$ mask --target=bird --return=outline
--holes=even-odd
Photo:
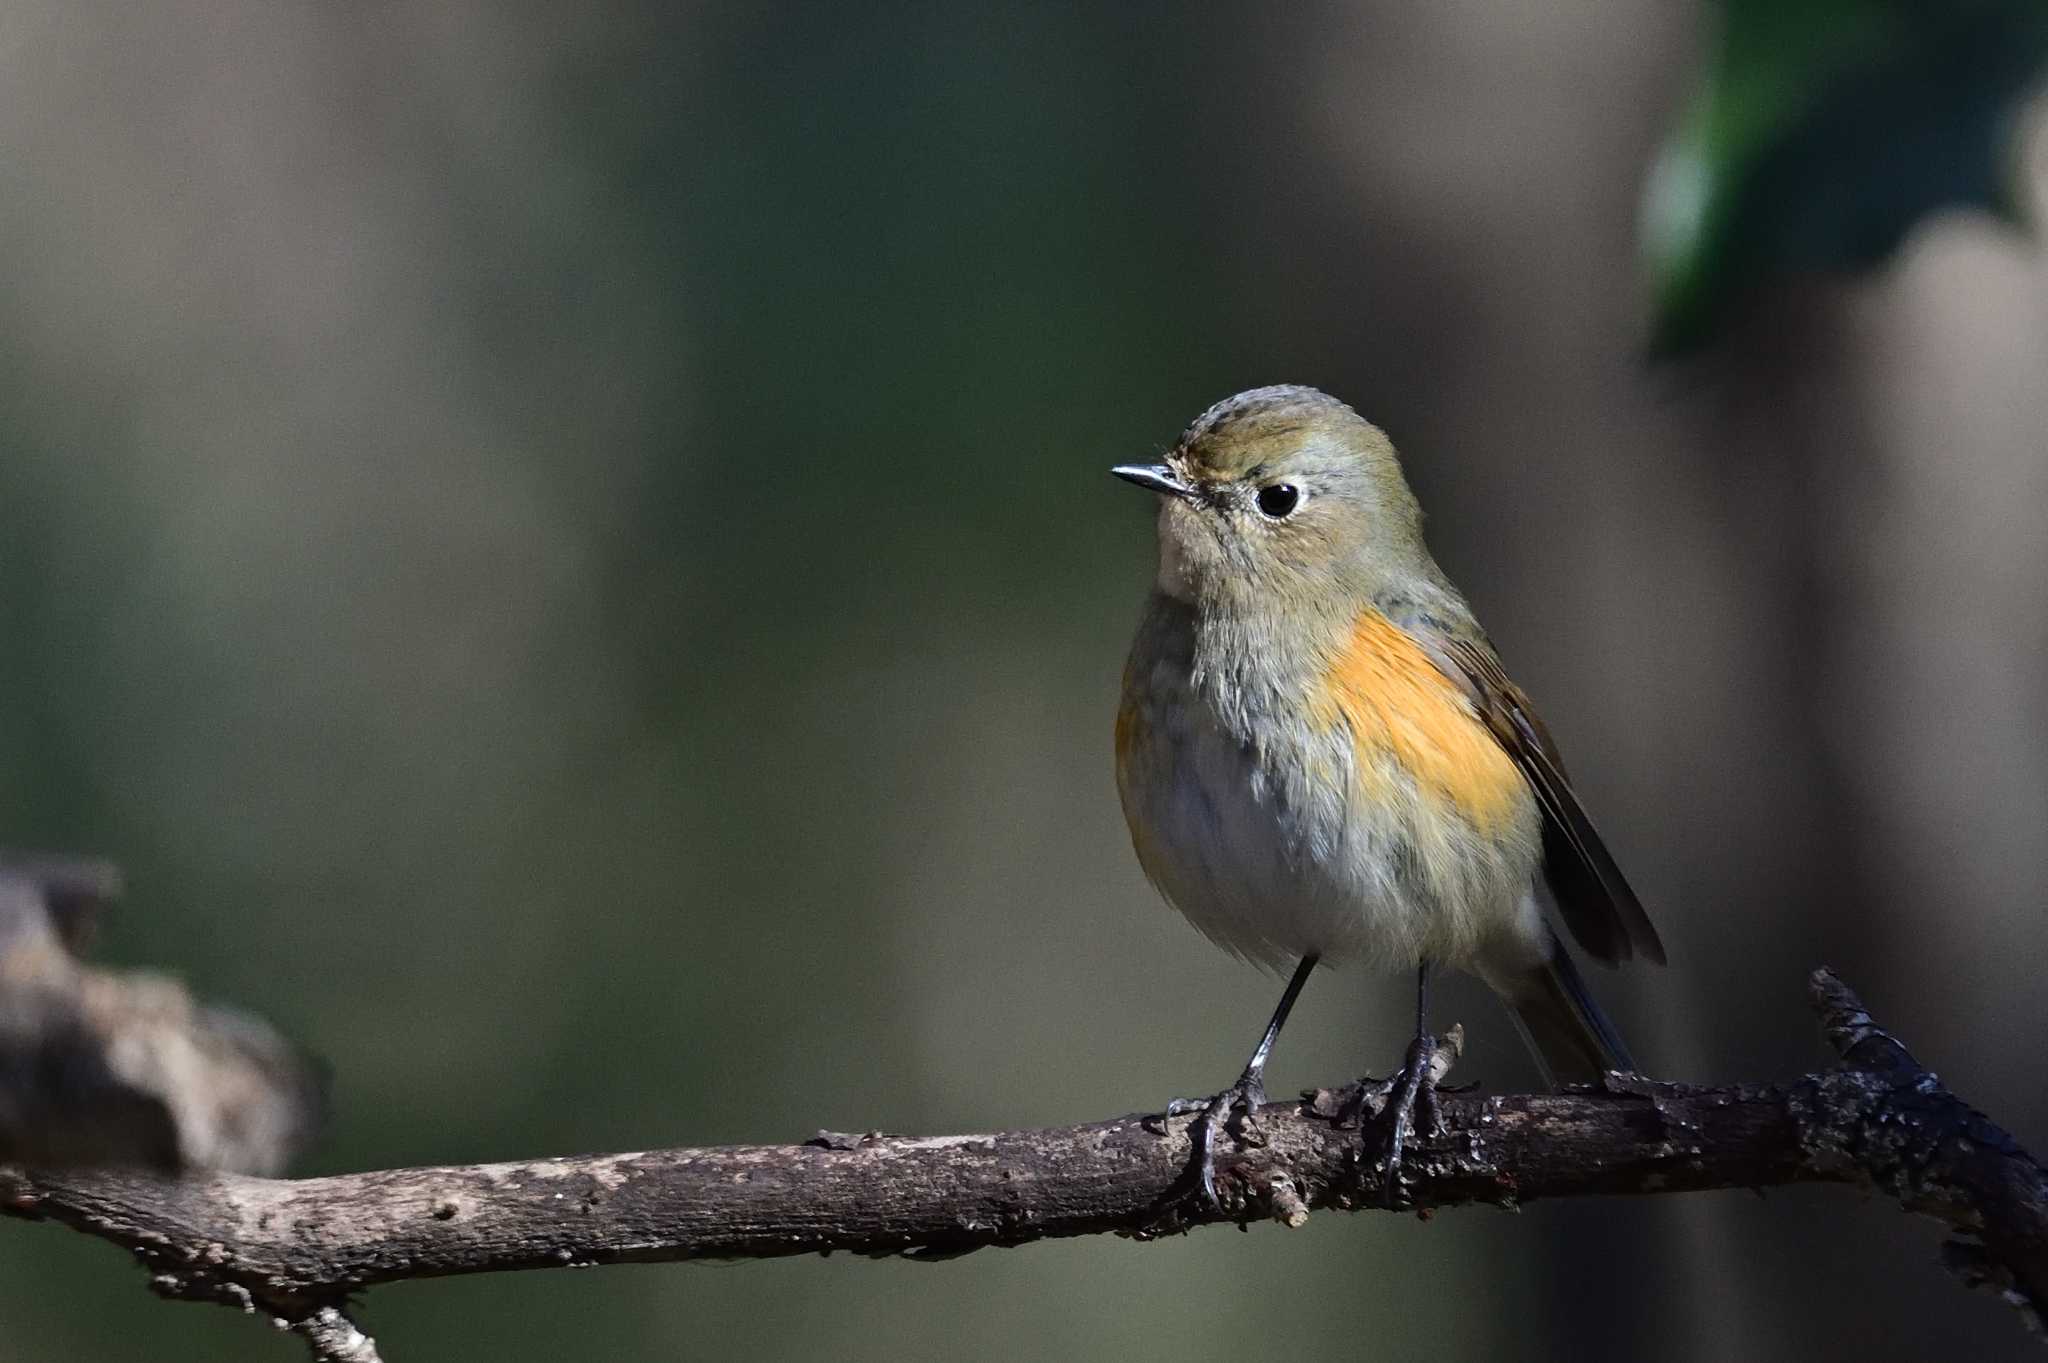
[[[1115,778],[1137,860],[1162,897],[1223,949],[1290,976],[1284,992],[1237,1082],[1208,1100],[1174,1100],[1167,1113],[1203,1112],[1192,1133],[1200,1194],[1217,1207],[1216,1148],[1229,1123],[1264,1103],[1263,1070],[1291,1010],[1314,969],[1349,961],[1415,972],[1416,1036],[1387,1094],[1391,1110],[1384,1167],[1390,1202],[1418,1109],[1432,1121],[1435,1043],[1426,1023],[1431,971],[1452,967],[1478,976],[1504,1001],[1552,1087],[1637,1068],[1552,924],[1553,913],[1588,956],[1605,964],[1668,959],[1656,929],[1578,800],[1552,738],[1424,541],[1422,515],[1388,436],[1343,402],[1307,385],[1279,385],[1245,390],[1206,409],[1158,463],[1116,465],[1113,475],[1157,495],[1158,566],[1124,670],[1115,728]]]

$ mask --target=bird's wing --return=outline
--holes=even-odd
[[[1527,780],[1542,808],[1545,873],[1564,921],[1577,941],[1591,956],[1613,965],[1627,960],[1637,953],[1660,965],[1666,962],[1666,952],[1651,921],[1574,794],[1555,747],[1524,693],[1507,677],[1496,654],[1482,641],[1447,637],[1432,631],[1418,634],[1418,640],[1444,673],[1464,689],[1479,717]]]

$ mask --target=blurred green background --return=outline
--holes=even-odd
[[[339,1113],[309,1172],[881,1129],[936,1132],[1090,1120],[1220,1086],[1240,1064],[1278,984],[1221,956],[1154,899],[1130,856],[1108,772],[1121,658],[1151,571],[1150,507],[1103,469],[1159,450],[1207,402],[1256,383],[1310,381],[1353,401],[1401,443],[1443,559],[1558,732],[1587,801],[1662,927],[1674,966],[1594,980],[1654,1073],[1703,1081],[1792,1075],[1824,1061],[1801,991],[1811,965],[1835,964],[1933,1068],[2038,1149],[2048,1144],[2038,1011],[2048,847],[2048,272],[2030,243],[1984,216],[1935,216],[1874,281],[1789,290],[1689,369],[1648,370],[1636,203],[1710,50],[1706,10],[1687,4],[1180,6],[317,4],[184,0],[144,7],[24,0],[0,18],[0,382],[0,842],[118,858],[132,885],[101,958],[163,967],[277,1022],[332,1061]],[[533,1274],[378,1288],[362,1321],[400,1359],[1352,1357],[1770,1359],[2028,1356],[2011,1312],[1946,1280],[1930,1229],[1843,1190],[1799,1190],[1397,1217],[1320,1215],[1305,1230],[1045,1244],[932,1265],[834,1259]],[[282,1359],[298,1348],[225,1311],[158,1304],[116,1250],[56,1228],[0,1224],[0,1350],[20,1359]],[[1348,971],[1315,981],[1273,1066],[1274,1092],[1389,1067],[1403,1044],[1406,982]],[[1492,1000],[1454,984],[1436,1009],[1474,1036],[1462,1077],[1511,1091],[1536,1080]],[[2046,179],[2037,109],[2020,143],[2028,204]]]

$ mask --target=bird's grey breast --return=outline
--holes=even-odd
[[[1129,741],[1119,760],[1119,785],[1141,862],[1161,892],[1208,936],[1239,954],[1278,965],[1310,951],[1334,951],[1360,924],[1355,868],[1344,852],[1355,835],[1347,809],[1352,755],[1340,732],[1319,732],[1301,721],[1301,687],[1272,656],[1258,654],[1250,631],[1210,629],[1185,602],[1154,596],[1126,669],[1124,705]]]

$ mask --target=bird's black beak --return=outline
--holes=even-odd
[[[1138,486],[1159,493],[1188,498],[1194,496],[1194,489],[1176,477],[1170,467],[1163,465],[1130,465],[1116,466],[1111,469],[1112,474]]]

